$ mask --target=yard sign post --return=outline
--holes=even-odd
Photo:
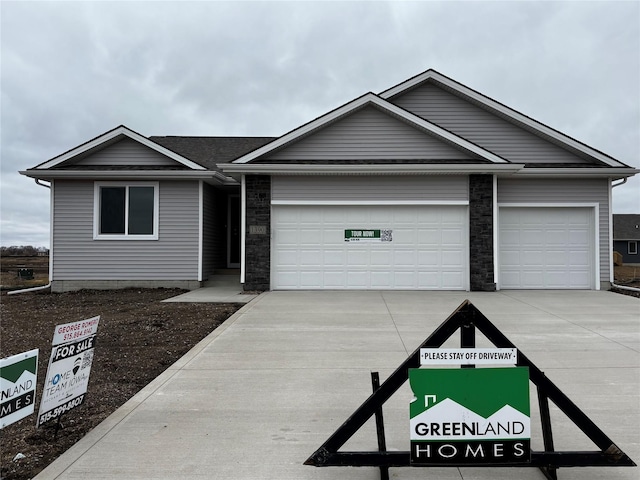
[[[378,388],[374,380],[374,393],[303,463],[319,467],[336,466],[368,466],[380,468],[382,478],[388,478],[388,467],[424,466],[411,463],[411,451],[387,451],[384,439],[384,427],[382,423],[382,405],[408,380],[410,369],[419,369],[421,349],[440,347],[459,329],[461,348],[475,348],[475,332],[477,328],[497,348],[516,349],[515,345],[510,341],[469,301],[465,300],[389,377]],[[537,387],[538,401],[542,426],[544,451],[531,451],[529,459],[507,463],[450,463],[438,465],[456,467],[468,466],[497,467],[538,467],[548,480],[557,480],[557,470],[561,467],[593,466],[598,467],[637,466],[634,462],[525,356],[518,349],[517,367],[527,367],[529,380]],[[595,451],[555,451],[549,408],[549,399],[599,448]],[[338,450],[375,414],[380,451],[344,452]],[[462,367],[474,368],[471,364]]]

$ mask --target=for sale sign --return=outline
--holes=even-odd
[[[97,329],[100,317],[98,316],[87,320],[56,326],[54,333],[53,346],[50,358],[37,421],[38,426],[56,418],[83,403],[87,392],[96,339]]]
[[[416,465],[433,464],[521,463],[530,461],[530,428],[529,373],[527,367],[505,368],[451,369],[410,369],[409,374],[410,385],[415,397],[410,406],[410,425],[411,463]]]
[[[5,358],[0,360],[0,428],[3,428],[33,413],[34,412],[37,378],[38,348],[30,351]]]

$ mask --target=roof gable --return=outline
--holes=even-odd
[[[128,146],[132,150],[143,151],[138,147],[143,146],[168,159],[167,161],[159,161],[159,157],[155,156],[156,162],[163,164],[158,166],[166,167],[172,162],[181,167],[194,170],[207,170],[202,166],[172,151],[121,125],[116,128],[35,167],[36,170],[50,169],[74,165],[81,165],[84,160],[93,166],[100,165],[107,165],[107,158],[112,157],[115,162],[115,157],[105,154],[105,150],[127,139],[137,143],[137,147],[131,147],[132,143],[127,141],[119,147]],[[149,158],[145,161],[133,158],[127,158],[126,165],[147,165]]]
[[[430,132],[392,116],[386,111],[369,104],[344,116],[320,129],[257,161],[261,163],[267,162],[290,161],[300,162],[309,161],[343,162],[352,161],[378,162],[411,160],[417,162],[460,161],[477,162],[479,157],[471,154],[458,146],[445,141]]]
[[[601,152],[531,118],[509,107],[447,77],[434,70],[430,69],[380,93],[380,97],[391,102],[396,103],[400,97],[423,85],[430,83],[437,86],[498,116],[515,125],[571,151],[590,157],[606,166],[617,167],[628,167],[628,166]]]
[[[284,135],[276,140],[237,159],[232,163],[241,164],[255,162],[259,159],[270,158],[277,158],[277,152],[319,132],[365,108],[373,108],[382,113],[392,117],[419,131],[421,135],[426,135],[431,138],[423,140],[427,142],[433,138],[445,143],[459,151],[463,151],[466,158],[474,157],[486,161],[494,163],[507,163],[506,160],[484,149],[465,139],[380,98],[372,93],[368,93]],[[404,133],[408,132],[405,128]]]

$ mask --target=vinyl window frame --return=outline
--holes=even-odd
[[[636,241],[628,241],[627,250],[629,255],[637,255],[638,253],[638,242]]]
[[[155,182],[115,181],[103,181],[101,182],[94,182],[94,205],[93,228],[93,240],[159,240],[159,182]],[[153,230],[151,234],[128,234],[129,222],[129,189],[132,187],[153,187],[154,191],[153,198]],[[101,191],[102,187],[120,187],[125,188],[125,232],[122,234],[104,234],[100,232],[101,220]]]

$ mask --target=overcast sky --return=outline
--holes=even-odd
[[[2,1],[1,8],[1,205],[0,245],[49,246],[49,191],[16,172],[36,165],[122,124],[144,135],[278,136],[370,90],[376,93],[431,68],[610,155],[632,167],[640,168],[640,1],[570,2],[65,2]],[[625,185],[614,189],[614,213],[640,213],[640,179],[634,177]]]

